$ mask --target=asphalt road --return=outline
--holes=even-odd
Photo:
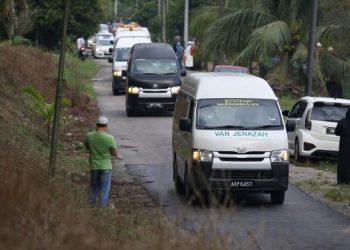
[[[207,234],[209,238],[221,237],[234,249],[350,249],[350,220],[319,201],[315,200],[291,184],[286,194],[285,202],[282,206],[276,205],[271,205],[269,195],[261,194],[241,195],[235,198],[233,204],[227,206],[209,207],[194,207],[186,204],[184,200],[176,194],[172,180],[171,149],[171,131],[172,121],[171,114],[153,114],[130,118],[125,115],[125,99],[123,95],[113,97],[111,86],[111,65],[105,60],[96,60],[100,65],[100,70],[93,81],[98,103],[101,113],[110,119],[109,132],[115,136],[119,145],[119,152],[129,173],[142,184],[152,198],[163,207],[165,214],[185,230],[201,232]]]

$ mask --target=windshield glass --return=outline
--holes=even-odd
[[[132,62],[131,73],[134,74],[138,74],[136,75],[143,74],[175,74],[179,72],[178,69],[177,63],[175,59],[136,59]]]
[[[339,106],[329,105],[325,105],[323,106],[314,106],[312,110],[311,120],[337,122],[341,119],[345,117],[348,107],[349,106]]]
[[[97,40],[97,45],[105,46],[112,45],[113,44],[113,40]]]
[[[283,129],[283,125],[277,103],[275,100],[249,99],[203,99],[198,101],[197,114],[197,129],[227,129],[246,130],[250,129],[252,130],[257,129],[262,130]]]
[[[132,48],[117,48],[116,51],[115,61],[127,61],[129,53],[131,49]]]
[[[247,69],[243,68],[239,68],[225,67],[216,67],[214,70],[214,72],[226,72],[241,73],[248,73]]]

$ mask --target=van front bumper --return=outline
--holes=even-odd
[[[289,163],[271,163],[271,170],[252,170],[212,169],[212,163],[205,163],[193,162],[193,171],[194,183],[196,187],[202,190],[215,190],[238,191],[255,191],[253,192],[261,191],[265,192],[280,191],[285,191],[288,187]]]

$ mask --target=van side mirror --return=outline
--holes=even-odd
[[[113,52],[113,48],[109,48],[109,53],[112,53]]]
[[[114,41],[111,40],[110,43],[112,46],[114,43]]]
[[[179,128],[181,131],[185,131],[190,132],[192,127],[192,121],[190,119],[186,118],[181,118],[179,124]]]
[[[181,76],[186,76],[187,74],[186,69],[181,69]]]
[[[124,70],[122,70],[122,76],[127,77],[128,77],[128,71]]]
[[[294,120],[287,120],[286,126],[286,130],[287,132],[291,132],[295,130],[296,125],[296,121]]]
[[[113,58],[109,57],[108,60],[109,63],[112,63],[113,62]]]
[[[289,110],[283,110],[282,113],[283,116],[287,116],[287,118],[289,114]]]

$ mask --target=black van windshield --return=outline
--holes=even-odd
[[[235,99],[228,98],[224,99],[203,99],[198,101],[197,110],[197,129],[224,129],[247,130],[276,130],[283,129],[283,125],[277,103],[275,100],[249,99]]]
[[[176,60],[174,59],[136,59],[132,61],[131,74],[141,75],[146,74],[176,74],[179,72]]]

